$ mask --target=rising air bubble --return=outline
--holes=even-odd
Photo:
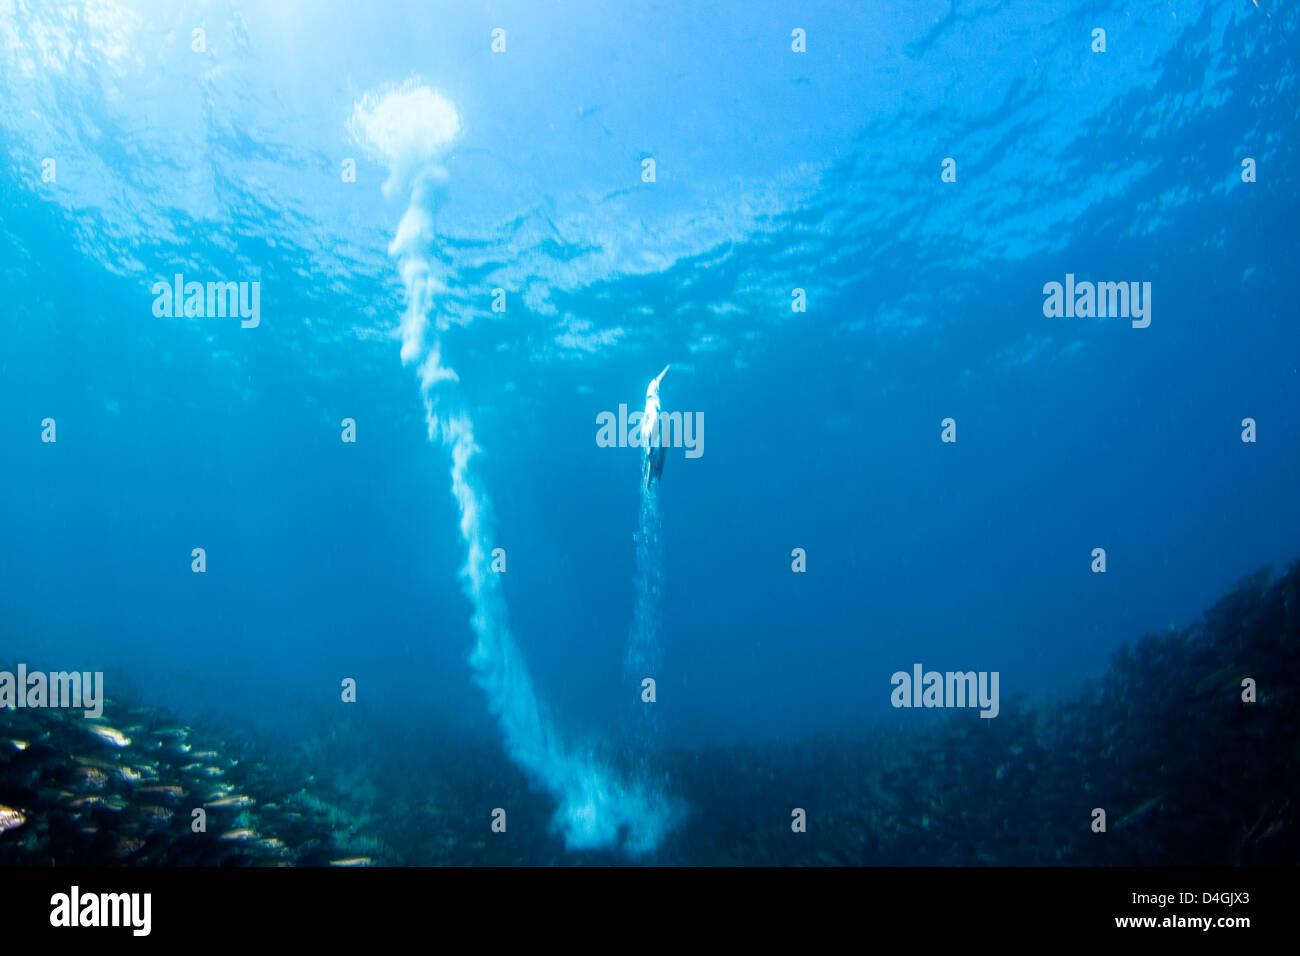
[[[473,608],[472,622],[476,641],[469,660],[476,680],[487,696],[490,710],[499,722],[509,756],[558,801],[554,822],[571,850],[617,847],[635,855],[654,850],[671,825],[674,814],[661,790],[640,777],[628,780],[590,753],[564,742],[537,694],[511,630],[498,576],[491,572],[492,510],[471,465],[477,451],[471,418],[458,399],[456,371],[445,362],[437,318],[443,284],[433,212],[449,181],[443,161],[461,132],[461,119],[451,101],[415,80],[366,94],[355,106],[349,126],[353,138],[374,159],[387,165],[389,173],[383,192],[389,200],[409,195],[409,201],[389,248],[405,287],[406,305],[400,328],[402,362],[418,368],[430,439],[448,446],[452,459],[452,489],[460,510],[460,529],[467,553],[460,580]]]

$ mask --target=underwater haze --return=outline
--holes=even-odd
[[[1294,736],[1300,453],[1296,8],[1278,1],[659,3],[159,2],[0,3],[0,670],[103,672],[106,714],[41,728],[0,697],[0,738],[44,739],[52,756],[86,719],[168,748],[170,722],[204,728],[267,773],[200,793],[193,764],[116,754],[160,785],[177,773],[176,821],[195,800],[269,800],[253,783],[317,795],[355,839],[295,860],[406,863],[725,862],[729,863],[1192,862],[1181,847],[1135,829],[1195,827],[1164,783],[1134,783],[1111,803],[1079,780],[1117,780],[1124,760],[1153,768],[1182,744],[1117,707],[1184,686],[1164,710],[1207,719],[1202,767],[1226,776],[1240,722],[1267,718],[1266,779]],[[1295,810],[1263,787],[1216,820],[1248,863],[1264,831],[1294,864]],[[962,814],[1039,800],[1033,846],[979,842]],[[0,804],[30,821],[55,811],[56,791],[0,778]],[[0,860],[83,860],[25,836],[32,823],[0,830]],[[1123,855],[1083,849],[1095,806],[1127,821]],[[276,825],[231,815],[228,833],[259,832],[273,855],[298,850]],[[103,851],[120,862],[153,846],[141,836]],[[110,833],[131,810],[107,808],[93,826]],[[1243,703],[1244,678],[1273,689]]]

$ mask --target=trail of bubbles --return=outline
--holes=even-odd
[[[635,535],[635,595],[633,617],[624,664],[625,675],[638,685],[646,678],[659,679],[662,656],[659,637],[661,631],[660,604],[662,584],[662,566],[660,544],[661,522],[657,487],[648,485],[643,467],[638,528]],[[640,710],[641,746],[647,750],[659,736],[660,722],[658,707],[637,703]]]
[[[476,451],[472,422],[464,408],[445,411],[457,373],[442,363],[440,335],[449,325],[436,311],[439,293],[445,289],[438,275],[437,242],[433,216],[436,200],[447,179],[440,160],[461,129],[458,115],[449,100],[417,83],[368,93],[356,106],[350,125],[354,139],[388,165],[390,174],[383,191],[390,199],[409,190],[410,200],[390,247],[406,289],[407,306],[400,328],[402,362],[418,364],[430,440],[438,439],[452,450],[452,489],[460,510],[460,531],[467,550],[461,576],[463,588],[473,607],[472,624],[477,639],[469,660],[474,673],[502,730],[507,754],[558,800],[555,822],[570,849],[595,849],[616,846],[635,854],[654,850],[675,817],[661,790],[642,779],[624,779],[589,752],[566,746],[536,692],[522,655],[509,627],[507,610],[497,574],[491,568],[492,510],[472,467]]]

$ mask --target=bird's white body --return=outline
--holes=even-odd
[[[660,403],[659,392],[660,382],[669,369],[666,365],[664,370],[649,383],[646,394],[646,405],[640,424],[640,444],[645,450],[645,462],[643,470],[647,490],[653,480],[661,477],[664,461],[664,450],[662,446],[662,435],[657,423],[660,416]]]
[[[670,367],[666,366],[664,370],[649,383],[646,394],[646,406],[641,420],[640,443],[646,450],[648,456],[652,447],[659,447],[660,437],[656,425],[660,410],[659,389],[660,382]]]

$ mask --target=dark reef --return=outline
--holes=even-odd
[[[1103,679],[1074,700],[1030,706],[1025,700],[1004,701],[997,719],[971,721],[964,712],[900,730],[863,729],[789,741],[661,753],[652,761],[690,813],[648,863],[766,865],[1294,865],[1300,862],[1296,801],[1300,783],[1300,564],[1275,580],[1265,571],[1244,580],[1190,628],[1149,636],[1118,651]],[[110,704],[101,723],[57,710],[0,710],[0,864],[324,865],[329,864],[555,864],[626,862],[618,854],[568,853],[548,825],[550,806],[495,745],[430,742],[423,727],[383,728],[380,748],[372,734],[333,728],[285,755],[183,724],[159,711],[118,702]],[[490,833],[484,801],[511,808],[508,836]],[[807,810],[808,833],[791,833],[791,808]],[[207,811],[207,832],[191,832],[192,810]],[[1093,808],[1106,810],[1107,833],[1092,832]],[[1243,679],[1257,682],[1256,702],[1243,702]],[[96,724],[118,730],[123,738],[89,729]]]

